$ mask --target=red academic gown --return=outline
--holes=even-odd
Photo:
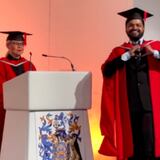
[[[103,77],[102,99],[101,106],[101,117],[100,124],[101,132],[104,137],[103,141],[99,150],[99,153],[110,156],[116,156],[120,160],[133,156],[133,146],[132,135],[128,102],[127,90],[126,73],[126,67],[124,64],[124,67],[120,69],[116,70],[115,74],[110,77]],[[150,92],[152,104],[154,131],[155,156],[160,158],[160,99],[160,60],[158,60],[151,55],[147,56],[149,72]],[[116,58],[122,55],[126,50],[132,48],[132,44],[125,43],[119,47],[114,48],[112,52],[109,57],[102,66],[102,71],[104,66],[104,65],[110,62]],[[160,41],[145,41],[141,46],[150,44],[153,49],[160,51]]]
[[[10,56],[6,57],[0,58],[0,146],[1,148],[1,144],[3,132],[4,123],[5,115],[5,111],[3,107],[3,92],[2,85],[4,82],[9,80],[15,77],[20,74],[21,74],[30,70],[36,70],[35,66],[29,61],[22,57],[20,59],[16,60],[14,59]],[[20,69],[19,73],[15,72],[16,69]],[[14,69],[12,68],[15,68],[15,70]],[[16,91],[15,92],[16,94]]]

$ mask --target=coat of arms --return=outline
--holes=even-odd
[[[40,118],[41,124],[41,126],[39,126],[39,146],[38,144],[39,150],[39,155],[41,158],[41,160],[82,160],[82,159],[78,142],[81,142],[81,136],[80,138],[81,129],[81,125],[78,124],[79,120],[79,116],[71,112],[65,113],[67,112],[61,112],[58,114],[54,115],[50,113],[48,113]]]

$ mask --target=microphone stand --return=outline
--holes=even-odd
[[[30,56],[29,60],[30,62],[29,70],[32,71],[32,64],[31,60],[32,56],[32,52],[29,52]]]
[[[45,57],[58,58],[65,59],[66,60],[70,63],[72,71],[76,71],[73,64],[69,58],[62,56],[55,56],[43,54],[41,55]]]

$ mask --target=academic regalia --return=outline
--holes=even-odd
[[[12,54],[7,54],[7,56],[5,57],[0,58],[0,149],[1,147],[2,138],[3,132],[4,123],[5,115],[5,111],[3,105],[3,91],[2,87],[3,83],[25,72],[30,71],[35,71],[36,69],[34,65],[29,61],[22,57],[20,57],[17,59],[12,56],[10,55]],[[26,43],[26,35],[31,35],[31,34],[23,32],[17,31],[10,31],[8,32],[0,32],[1,33],[9,34],[7,38],[7,41],[11,41],[13,40],[22,42]],[[16,91],[15,92],[16,94]]]
[[[5,40],[10,41],[14,41],[12,40],[19,41],[23,41],[25,46],[27,43],[27,36],[33,35],[31,34],[26,32],[18,31],[0,31],[0,33],[7,34],[8,34],[7,39]]]
[[[9,80],[25,72],[32,70],[36,70],[35,66],[29,61],[22,57],[18,58],[20,59],[15,59],[10,55],[9,55],[6,57],[0,58],[0,142],[1,144],[1,140],[3,132],[4,119],[5,113],[3,106],[3,94],[2,85],[4,82]],[[16,94],[16,91],[15,92]]]
[[[102,101],[101,108],[101,119],[100,124],[102,135],[105,136],[99,151],[100,153],[105,155],[116,156],[120,159],[131,157],[133,154],[133,133],[131,125],[132,118],[130,113],[134,111],[130,109],[131,101],[129,97],[131,97],[131,92],[129,95],[128,84],[129,80],[127,77],[128,72],[127,69],[129,61],[125,62],[120,59],[121,55],[131,48],[133,44],[126,43],[114,49],[113,50],[106,62],[102,65],[103,79]],[[143,60],[146,66],[139,71],[143,73],[140,73],[138,77],[142,80],[148,76],[148,81],[145,85],[150,87],[147,89],[143,87],[136,92],[140,93],[143,89],[143,93],[145,89],[144,95],[139,96],[144,98],[139,101],[146,103],[145,102],[145,94],[147,94],[147,105],[142,103],[141,104],[140,109],[149,112],[151,111],[153,114],[153,124],[154,128],[153,129],[154,139],[154,151],[156,157],[160,157],[160,124],[159,126],[160,118],[160,93],[159,95],[160,87],[160,61],[153,57],[153,55],[147,55]],[[160,41],[145,41],[141,46],[142,49],[144,45],[150,44],[153,49],[160,51]],[[134,92],[132,96],[134,98]],[[147,108],[143,108],[144,105]]]

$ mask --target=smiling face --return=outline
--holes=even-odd
[[[141,19],[133,19],[129,21],[126,25],[126,32],[131,41],[137,41],[143,36],[144,32],[144,25]]]
[[[8,49],[8,53],[12,55],[13,57],[18,58],[21,56],[24,51],[24,41],[19,41],[13,40],[11,41],[7,41],[7,45],[6,43]]]

